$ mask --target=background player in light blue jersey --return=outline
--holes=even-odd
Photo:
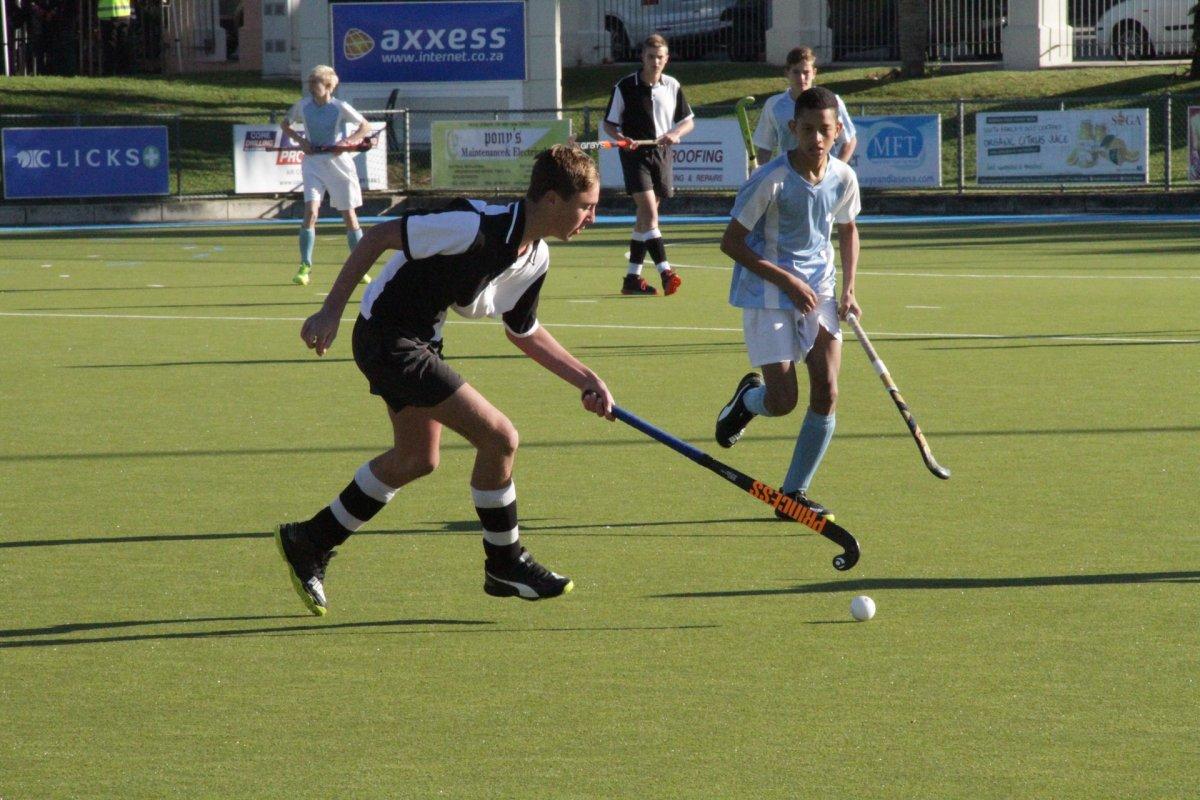
[[[794,410],[798,400],[796,364],[807,365],[811,398],[781,490],[821,515],[830,516],[828,509],[806,497],[808,488],[833,435],[841,350],[840,317],[863,314],[853,294],[860,245],[855,219],[861,208],[857,178],[848,164],[829,156],[840,131],[835,94],[818,86],[799,94],[789,126],[797,147],[762,165],[739,191],[720,247],[735,262],[728,301],[743,310],[744,334],[751,365],[763,371],[746,374],[716,420],[716,441],[725,448],[735,445],[754,416],[782,416]],[[833,223],[837,222],[843,277],[840,300],[834,301],[836,279],[831,238]]]
[[[791,49],[785,60],[785,74],[789,82],[789,89],[768,99],[765,103],[753,136],[758,163],[764,164],[778,154],[794,149],[796,142],[789,127],[793,114],[795,101],[803,91],[813,87],[816,74],[816,56],[810,48],[802,46]],[[835,94],[837,117],[841,125],[841,130],[829,154],[849,164],[857,144],[856,131],[843,100]]]
[[[362,204],[361,189],[352,156],[347,152],[330,152],[321,150],[335,145],[350,146],[357,144],[370,134],[370,125],[362,115],[350,105],[332,96],[340,80],[331,66],[319,65],[311,71],[308,78],[309,98],[304,98],[294,104],[281,124],[284,134],[296,142],[305,154],[302,169],[305,210],[299,237],[301,264],[292,282],[302,286],[309,283],[315,239],[315,228],[322,199],[327,191],[332,206],[341,212],[345,225],[348,246],[352,251],[363,236],[354,210]],[[357,128],[347,137],[343,138],[343,126],[347,123],[355,124]],[[303,124],[303,135],[293,128],[293,124]],[[367,284],[370,279],[364,274],[362,282]]]

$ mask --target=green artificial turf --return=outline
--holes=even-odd
[[[1200,231],[1185,224],[1022,225],[864,226],[859,296],[868,330],[952,480],[933,479],[852,335],[845,344],[836,437],[811,490],[863,544],[862,562],[845,575],[829,566],[837,548],[633,429],[584,414],[575,391],[519,354],[494,323],[448,323],[446,355],[522,432],[516,475],[524,540],[539,560],[576,580],[571,596],[534,605],[483,594],[480,538],[468,491],[471,449],[447,432],[439,470],[413,485],[339,550],[326,582],[332,611],[320,620],[304,613],[268,535],[274,524],[317,512],[391,436],[382,403],[369,394],[349,355],[349,324],[323,361],[309,354],[297,336],[345,254],[340,226],[322,226],[312,286],[293,287],[295,228],[187,229],[17,235],[0,241],[0,551],[0,797],[709,798],[1160,798],[1191,796],[1199,779],[1196,599],[1200,554],[1194,522]],[[605,379],[622,405],[755,477],[774,483],[784,474],[801,417],[755,420],[733,451],[712,443],[713,418],[746,368],[738,313],[724,302],[730,273],[716,246],[720,227],[667,224],[663,227],[685,285],[673,298],[620,298],[627,227],[602,227],[555,246],[540,320]],[[860,593],[879,604],[874,621],[852,623],[848,604]]]

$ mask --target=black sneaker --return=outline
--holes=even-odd
[[[621,294],[626,295],[642,295],[653,296],[658,294],[657,289],[647,283],[640,275],[626,274],[623,280]]]
[[[747,425],[755,415],[745,407],[744,400],[745,393],[751,389],[763,385],[763,380],[757,373],[751,372],[744,376],[739,383],[731,399],[720,412],[716,421],[715,434],[716,441],[721,447],[730,448],[741,438]]]
[[[522,547],[518,559],[498,558],[485,559],[485,571],[484,590],[487,594],[498,597],[516,596],[529,601],[555,597],[572,591],[573,583],[570,579],[548,570],[536,562],[528,551]]]
[[[796,512],[796,504],[809,510],[818,516],[826,518],[831,522],[835,520],[834,516],[831,511],[819,503],[808,498],[803,490],[785,492],[781,489],[784,498],[775,509],[775,514],[778,519],[786,521],[794,521],[794,517],[788,512]]]
[[[277,527],[275,540],[280,553],[289,566],[289,572],[294,589],[311,613],[321,617],[327,613],[327,604],[323,586],[326,568],[335,551],[318,551],[309,542],[303,533],[306,522],[282,523]]]

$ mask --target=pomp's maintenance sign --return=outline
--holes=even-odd
[[[165,195],[169,193],[168,136],[165,126],[115,127],[7,128],[1,133],[3,157],[4,194],[6,199]]]
[[[523,190],[528,187],[533,161],[539,152],[555,144],[565,143],[571,135],[571,120],[548,119],[511,122],[434,121],[431,126],[432,184],[434,188],[471,189],[489,188]]]
[[[518,80],[526,79],[526,47],[525,4],[521,2],[480,0],[457,2],[419,2],[331,3],[333,65],[342,83],[395,83]]]

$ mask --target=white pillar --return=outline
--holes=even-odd
[[[828,63],[831,57],[830,32],[828,26],[827,0],[772,0],[772,26],[766,33],[766,60],[770,63],[782,66],[787,53],[794,47],[805,45],[813,49],[819,63]]]
[[[526,108],[561,108],[562,63],[559,0],[526,0],[526,58],[527,70],[524,85],[524,104]]]
[[[1001,39],[1004,65],[1006,69],[1019,70],[1034,70],[1044,67],[1073,63],[1073,28],[1067,24],[1067,0],[1009,0],[1007,22],[1002,30]]]

